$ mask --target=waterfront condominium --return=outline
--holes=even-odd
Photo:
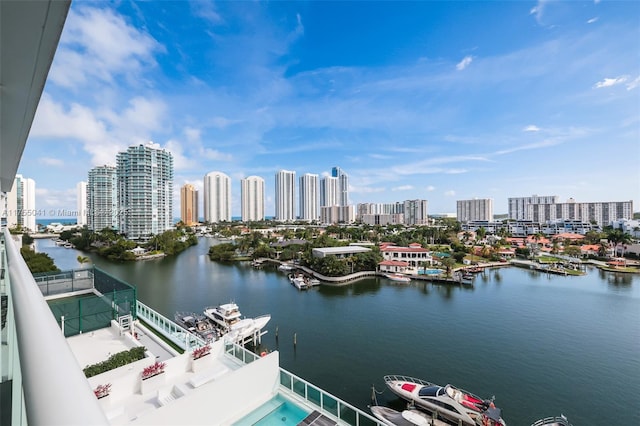
[[[332,177],[338,178],[337,190],[338,188],[338,206],[345,206],[349,205],[348,187],[349,183],[348,175],[339,167],[332,167]]]
[[[428,225],[428,216],[427,212],[428,202],[427,200],[415,199],[417,200],[405,200],[403,209],[404,215],[404,224],[409,226],[416,225]]]
[[[205,222],[212,223],[227,222],[231,222],[231,179],[225,174],[218,171],[214,171],[205,175],[204,180],[204,216]]]
[[[35,181],[29,178],[25,178],[19,174],[15,176],[12,188],[7,195],[7,208],[6,213],[7,227],[12,228],[18,226],[33,232],[37,231],[36,222],[35,193]]]
[[[105,165],[92,168],[88,173],[88,180],[86,188],[87,218],[87,225],[90,230],[95,231],[100,231],[106,228],[115,230],[119,229],[117,181],[116,167],[114,166]]]
[[[76,222],[78,226],[83,226],[87,225],[87,182],[82,181],[77,183],[76,188],[77,205],[76,208]]]
[[[305,221],[317,221],[319,218],[319,199],[318,194],[319,190],[318,179],[318,175],[307,173],[299,178],[299,219]]]
[[[118,153],[116,159],[117,168],[119,229],[128,239],[137,240],[147,240],[152,236],[171,229],[173,225],[173,158],[170,152],[153,143],[148,143],[129,147],[126,151]]]
[[[493,199],[473,199],[471,200],[457,200],[457,219],[459,222],[480,221],[493,221]]]
[[[533,195],[529,197],[512,197],[508,198],[508,218],[515,220],[533,220],[532,211],[528,206],[540,204],[554,204],[559,202],[559,197],[555,195],[551,196],[543,196]]]
[[[320,207],[330,207],[339,205],[338,200],[338,178],[331,176],[323,176],[320,181]]]
[[[250,176],[241,180],[241,216],[243,222],[256,221],[261,221],[265,219],[264,208],[264,203],[265,183],[263,178],[256,176]]]
[[[180,198],[181,216],[181,221],[187,226],[192,226],[198,223],[198,192],[192,184],[186,184],[181,187]]]
[[[275,174],[275,221],[292,221],[296,219],[295,204],[295,181],[296,173],[293,171],[281,170]]]

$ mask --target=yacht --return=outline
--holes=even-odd
[[[468,426],[505,426],[506,424],[501,416],[501,410],[494,405],[493,400],[483,399],[469,392],[449,384],[441,386],[418,379],[402,376],[389,375],[384,377],[385,384],[395,394],[420,408],[436,414],[445,420]]]
[[[299,290],[305,290],[309,288],[310,287],[303,276],[301,275],[290,275],[289,278],[290,282]]]
[[[238,305],[234,303],[228,303],[213,307],[206,308],[204,312],[205,317],[209,319],[219,331],[221,335],[232,333],[233,341],[241,341],[252,336],[256,333],[261,333],[261,331],[271,319],[270,315],[264,315],[254,318],[242,318]]]
[[[561,416],[551,417],[544,418],[537,421],[530,426],[571,426],[566,416],[562,415]]]
[[[219,334],[211,322],[204,316],[188,312],[177,312],[174,317],[176,323],[190,332],[198,336],[208,343],[215,341],[219,336]]]

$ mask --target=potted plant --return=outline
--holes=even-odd
[[[103,398],[109,395],[111,387],[111,386],[111,383],[103,384],[98,385],[96,389],[94,389],[94,392],[95,396],[99,399]]]
[[[145,380],[157,375],[158,375],[164,372],[164,369],[166,365],[166,363],[161,363],[163,362],[156,361],[154,364],[145,368],[144,369],[142,373],[142,380]]]
[[[210,345],[208,343],[207,345],[194,349],[192,353],[193,360],[196,360],[201,358],[209,354],[211,349]]]

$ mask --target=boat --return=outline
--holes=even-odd
[[[282,264],[278,266],[278,270],[283,271],[291,271],[295,268],[294,267],[288,264]]]
[[[321,281],[319,279],[315,278],[310,278],[308,281],[308,285],[311,286],[317,286],[321,284]]]
[[[388,274],[384,274],[385,277],[393,281],[400,282],[410,282],[411,278],[405,275],[397,273],[390,273]]]
[[[246,339],[256,335],[263,335],[262,330],[271,319],[270,315],[264,315],[254,318],[242,318],[238,305],[232,302],[214,307],[209,307],[204,310],[204,316],[210,320],[221,335],[230,334],[235,342],[242,342]]]
[[[530,426],[573,426],[569,422],[566,416],[562,415],[561,416],[549,417],[544,418],[535,422]]]
[[[369,407],[373,415],[380,420],[384,424],[390,426],[445,426],[448,424],[438,419],[433,419],[430,415],[422,411],[415,409],[406,409],[401,412],[387,407],[375,405]]]
[[[309,288],[309,286],[306,281],[304,277],[300,275],[294,276],[296,275],[290,275],[289,278],[290,282],[299,290],[304,290]]]
[[[193,334],[194,334],[203,339],[205,342],[210,343],[218,339],[219,333],[210,321],[204,316],[189,312],[176,312],[174,317],[177,324]]]
[[[383,378],[388,388],[395,394],[420,408],[436,414],[445,420],[468,426],[505,426],[506,424],[501,416],[501,410],[494,405],[493,399],[483,399],[469,392],[449,384],[442,386],[422,380],[404,376],[388,375]]]

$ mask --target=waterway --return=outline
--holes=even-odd
[[[384,388],[383,376],[387,374],[408,375],[441,384],[451,383],[486,398],[494,395],[508,425],[527,426],[541,417],[565,414],[574,425],[640,425],[640,412],[636,397],[640,394],[640,275],[606,273],[590,267],[586,276],[570,277],[550,275],[514,267],[494,269],[476,277],[474,289],[440,286],[424,283],[398,284],[383,278],[367,279],[342,287],[321,286],[308,291],[297,291],[276,268],[259,270],[245,264],[220,264],[207,259],[208,246],[216,240],[200,238],[200,243],[175,257],[128,263],[113,263],[94,255],[89,255],[96,266],[137,287],[139,300],[172,319],[175,311],[202,311],[205,307],[235,301],[245,316],[273,315],[262,344],[271,350],[278,350],[282,367],[366,411],[375,386],[378,402],[400,408],[403,404]],[[55,246],[51,240],[37,240],[37,250],[47,252],[63,270],[79,267],[76,257],[82,252]]]

